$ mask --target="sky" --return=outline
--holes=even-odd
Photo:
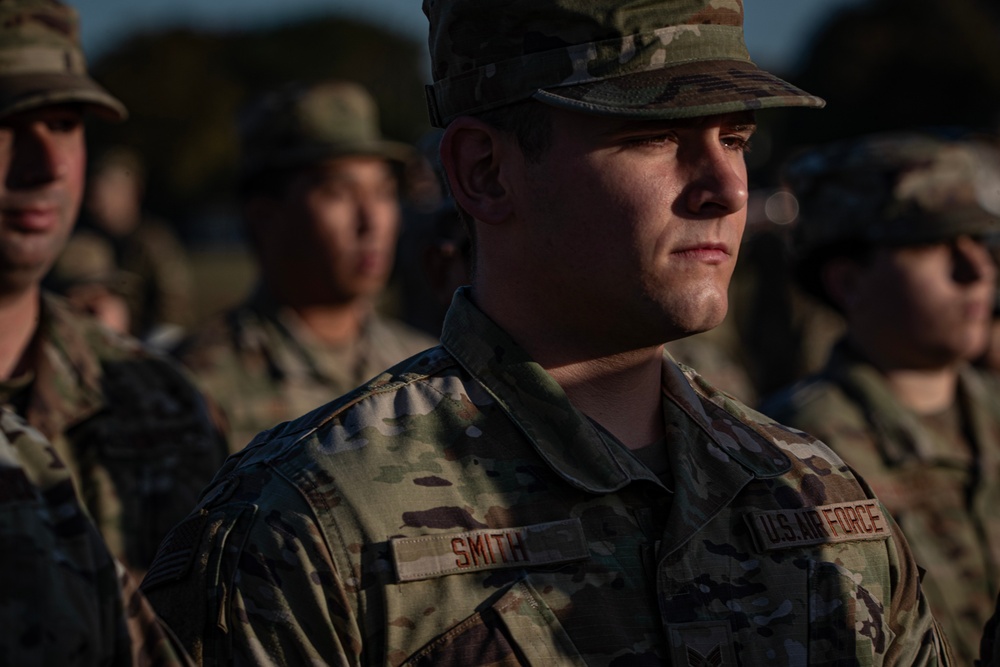
[[[209,30],[234,31],[257,28],[281,22],[289,22],[317,15],[337,13],[363,19],[422,41],[426,40],[426,21],[419,0],[68,0],[81,14],[81,32],[84,49],[90,59],[94,60],[137,32],[155,31],[184,26]],[[785,72],[795,70],[795,60],[820,24],[833,12],[843,7],[860,4],[866,0],[744,0],[746,41],[752,57],[761,66]]]

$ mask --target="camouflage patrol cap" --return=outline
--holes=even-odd
[[[100,285],[117,294],[126,295],[133,293],[136,287],[135,276],[118,267],[111,244],[104,238],[89,232],[77,232],[72,234],[63,250],[45,279],[45,287],[59,294],[66,294],[74,287],[88,285]]]
[[[371,95],[359,84],[343,81],[326,81],[312,85],[292,84],[257,99],[246,109],[239,120],[242,151],[242,177],[247,178],[268,169],[282,169],[304,165],[330,158],[350,156],[375,156],[402,163],[411,157],[413,149],[407,145],[383,139],[380,132],[377,106]]]
[[[426,88],[432,124],[442,128],[459,115],[479,113],[530,98],[552,105],[591,114],[653,119],[676,119],[780,106],[822,107],[825,102],[758,68],[750,59],[743,39],[743,0],[423,0],[423,10],[430,22],[429,42],[434,83]]]
[[[783,178],[799,203],[799,217],[793,236],[797,254],[804,257],[822,249],[850,245],[901,245],[936,242],[963,235],[992,236],[1000,232],[1000,164],[996,150],[984,142],[945,139],[918,133],[893,133],[874,135],[837,143],[802,153],[785,164]]]
[[[128,115],[124,105],[88,76],[84,56],[80,47],[78,17],[74,9],[55,0],[0,0],[0,117],[44,106],[69,103],[82,103],[108,120],[122,120]]]

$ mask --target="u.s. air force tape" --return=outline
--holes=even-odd
[[[769,551],[821,544],[869,540],[882,540],[891,536],[891,527],[878,501],[870,499],[795,509],[751,512],[744,515],[759,550]]]
[[[514,567],[533,566],[580,560],[588,557],[587,544],[579,518],[533,525],[390,539],[390,543],[399,583],[458,573]]]

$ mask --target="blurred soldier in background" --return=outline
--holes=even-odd
[[[471,229],[472,284],[457,290],[444,322],[440,346],[404,361],[361,388],[264,434],[229,460],[199,508],[168,537],[142,588],[195,655],[212,664],[475,665],[947,665],[947,653],[919,588],[917,569],[902,536],[863,483],[826,447],[748,410],[663,354],[663,342],[717,326],[727,311],[727,289],[745,223],[748,179],[743,153],[756,126],[754,108],[822,105],[822,101],[755,67],[745,49],[740,2],[616,0],[425,0],[435,83],[427,90],[432,122],[445,130],[440,149],[452,193]]]
[[[213,320],[178,349],[177,356],[196,374],[202,385],[221,404],[229,419],[231,448],[241,449],[255,434],[323,404],[410,355],[435,344],[435,339],[375,312],[376,301],[391,274],[400,218],[397,174],[412,152],[410,147],[381,139],[374,99],[359,85],[346,82],[324,82],[312,85],[287,87],[255,101],[241,120],[242,157],[241,196],[247,233],[260,270],[259,284],[247,302]]]
[[[0,340],[0,400],[46,436],[70,470],[88,510],[115,556],[139,572],[147,566],[164,534],[188,512],[222,460],[225,441],[208,416],[205,400],[176,365],[146,353],[137,341],[119,337],[39,288],[43,276],[56,260],[72,230],[83,194],[85,157],[84,112],[118,120],[125,117],[125,107],[88,77],[78,41],[76,14],[71,8],[50,0],[8,0],[0,3]]]
[[[903,528],[919,565],[929,572],[923,583],[928,600],[951,640],[961,664],[971,664],[977,654],[980,634],[1000,587],[1000,394],[994,381],[966,363],[984,350],[993,303],[996,268],[984,240],[1000,231],[1000,172],[982,160],[974,144],[914,134],[887,134],[848,141],[803,154],[788,165],[787,180],[801,207],[796,233],[797,276],[806,290],[837,308],[844,315],[848,330],[822,371],[764,402],[762,412],[822,439],[862,475]]]
[[[75,231],[54,265],[43,281],[43,287],[64,297],[73,309],[92,316],[113,331],[126,335],[130,328],[130,313],[129,302],[134,290],[133,275],[119,269],[111,243],[102,236],[89,231]]]
[[[118,268],[128,274],[131,285],[127,298],[131,333],[158,349],[166,349],[178,343],[185,328],[192,324],[191,272],[186,253],[173,231],[163,222],[145,215],[143,208],[144,172],[142,161],[134,151],[123,147],[111,147],[91,162],[78,232],[90,232],[105,237],[112,248]],[[75,238],[71,238],[66,252],[74,252]]]
[[[154,612],[137,588],[137,581],[114,560],[76,495],[70,472],[44,437],[5,408],[0,408],[0,544],[0,625],[0,665],[163,666],[189,664],[183,650],[174,644],[172,635],[161,626]]]

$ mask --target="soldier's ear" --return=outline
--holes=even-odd
[[[451,122],[442,137],[440,151],[441,161],[447,175],[452,195],[458,205],[478,221],[487,224],[499,224],[510,218],[513,208],[510,199],[510,190],[505,181],[504,161],[511,157],[510,139],[497,129],[477,118],[462,116]]]

